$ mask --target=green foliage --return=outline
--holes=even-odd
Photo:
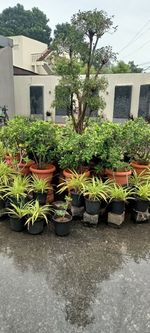
[[[29,178],[27,177],[23,177],[20,175],[16,175],[18,176],[15,176],[11,184],[7,186],[6,187],[6,192],[5,196],[11,198],[15,198],[17,201],[18,202],[22,200],[24,198],[26,198],[29,190],[30,186]]]
[[[6,186],[10,183],[13,178],[15,173],[13,169],[11,168],[13,167],[11,167],[4,162],[2,162],[4,161],[0,162],[0,184],[3,184],[1,185]]]
[[[126,201],[133,198],[133,193],[135,192],[131,189],[126,188],[118,185],[114,183],[111,183],[108,188],[108,193],[110,200],[117,199],[117,200]]]
[[[138,67],[138,65],[136,65],[135,66],[134,61],[129,61],[131,62],[126,63],[123,61],[121,60],[119,61],[115,64],[111,66],[110,67],[110,72],[115,74],[120,73],[140,73],[144,70],[143,69]]]
[[[90,200],[98,200],[102,199],[106,201],[107,201],[108,193],[107,195],[108,190],[107,187],[109,182],[107,182],[103,183],[101,179],[99,179],[96,177],[94,178],[90,179],[89,180],[85,185],[83,191],[84,196],[88,198]]]
[[[28,203],[23,204],[22,202],[18,203],[17,204],[17,205],[13,203],[12,202],[9,209],[8,207],[6,211],[10,217],[15,218],[21,219],[21,218],[25,217],[27,213]]]
[[[135,173],[137,172],[135,171],[134,170],[132,176],[129,177],[129,185],[134,186],[138,186],[144,184],[148,182],[150,182],[150,169],[148,169],[146,173],[145,170],[139,174]]]
[[[144,184],[142,184],[136,185],[134,190],[134,194],[135,196],[145,200],[149,200],[150,202],[150,183],[148,182]]]
[[[55,140],[55,127],[52,123],[43,121],[42,120],[38,120],[34,122],[32,122],[32,126],[29,129],[29,135],[28,148],[32,153],[37,164],[39,168],[40,169],[44,168],[44,164],[47,162],[51,162],[54,158],[55,156],[54,151],[56,143]]]
[[[65,196],[65,201],[61,203],[61,204],[58,209],[55,210],[55,215],[56,219],[58,217],[64,218],[67,214],[68,215],[70,216],[67,211],[68,209],[69,203],[71,202],[71,198],[69,196]]]
[[[33,225],[38,219],[42,219],[45,220],[46,223],[48,223],[48,219],[47,216],[52,210],[50,206],[51,205],[45,204],[47,205],[40,206],[40,205],[37,199],[35,202],[29,202],[27,206],[26,207],[26,215],[28,215],[29,216],[26,222],[25,223],[28,227],[29,229],[30,224]]]
[[[58,185],[59,190],[58,193],[62,193],[67,190],[72,190],[76,193],[81,194],[83,190],[83,189],[86,184],[88,180],[88,179],[83,172],[83,174],[79,174],[75,171],[71,171],[71,174],[69,178],[65,179],[62,183]]]
[[[29,132],[29,129],[31,125],[30,119],[25,117],[19,116],[17,116],[10,120],[9,119],[7,126],[3,126],[3,127],[0,132],[0,139],[7,150],[11,151],[11,152],[14,156],[16,153],[20,153],[20,162],[26,153],[26,149],[28,148]]]
[[[49,26],[48,25],[48,20],[45,14],[36,7],[32,8],[32,10],[25,10],[23,6],[24,5],[19,4],[15,5],[17,6],[5,8],[0,15],[0,29],[1,35],[8,36],[24,35],[24,36],[35,39],[44,43],[49,44],[51,40],[50,36],[51,32],[51,30]]]
[[[150,161],[150,124],[149,124],[142,118],[138,118],[133,121],[134,120],[130,120],[125,123],[123,127],[123,135],[124,141],[126,148],[126,152],[131,159],[135,161],[139,161],[144,164],[148,164]]]
[[[39,178],[35,176],[32,176],[30,187],[30,190],[36,192],[40,192],[42,193],[47,192],[48,189],[50,189],[50,185],[49,187],[48,183],[46,179]]]
[[[105,106],[105,102],[103,97],[98,93],[105,91],[107,86],[107,82],[103,77],[98,79],[98,74],[100,73],[103,66],[106,65],[109,60],[115,58],[110,47],[97,49],[98,42],[101,37],[112,28],[112,17],[108,17],[106,13],[102,11],[92,10],[94,11],[80,12],[80,11],[72,17],[71,24],[68,23],[56,26],[55,36],[53,45],[58,54],[63,54],[67,52],[69,58],[56,58],[56,73],[62,76],[59,82],[59,86],[61,87],[61,93],[56,96],[53,106],[64,108],[65,104],[64,99],[65,97],[67,110],[70,108],[70,114],[72,118],[74,128],[77,133],[82,133],[87,125],[86,119],[88,110],[90,114],[96,110],[103,110]],[[84,68],[85,77],[80,76],[82,68]],[[68,88],[68,93],[65,94],[64,89]]]
[[[87,138],[86,133],[82,135],[81,135],[77,133],[71,128],[68,127],[63,129],[60,139],[58,143],[57,152],[59,166],[63,169],[68,169],[75,170],[79,172],[83,172],[83,170],[81,169],[84,165],[88,164],[92,157],[93,153],[90,143],[90,137]]]

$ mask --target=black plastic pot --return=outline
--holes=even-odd
[[[31,222],[28,228],[28,232],[33,235],[39,234],[43,232],[44,228],[44,220],[42,219],[37,219],[37,220],[32,226]]]
[[[64,222],[62,219],[63,218],[61,218],[56,215],[55,214],[53,218],[55,230],[56,235],[61,236],[67,236],[70,232],[71,220],[72,222],[72,216],[70,214],[66,214],[64,218]]]
[[[97,200],[90,200],[86,198],[85,197],[85,202],[86,212],[91,215],[98,215],[100,212],[101,205],[101,201]]]
[[[18,232],[23,231],[25,227],[24,225],[25,221],[24,218],[18,219],[20,218],[16,218],[10,217],[10,226],[12,230]]]
[[[33,194],[33,198],[34,200],[38,200],[40,205],[45,205],[46,203],[47,196],[47,192],[42,193],[40,192],[34,192]]]
[[[80,207],[84,206],[84,198],[82,194],[74,193],[76,192],[71,191],[70,193],[72,200],[72,205],[76,207]]]
[[[146,212],[149,208],[150,203],[149,200],[145,200],[140,198],[135,198],[135,200],[133,200],[133,204],[132,205],[134,210],[140,212]]]
[[[117,200],[115,199],[111,201],[109,205],[109,210],[111,213],[121,215],[125,210],[125,202],[122,200]]]

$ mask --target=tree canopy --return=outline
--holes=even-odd
[[[133,61],[129,61],[131,62],[126,63],[123,61],[122,60],[118,61],[115,65],[110,66],[109,71],[109,73],[115,73],[113,74],[120,73],[140,73],[144,70],[133,63],[135,62]]]
[[[112,29],[116,29],[113,25],[112,17],[108,17],[107,13],[101,10],[102,11],[93,10],[93,11],[79,12],[73,16],[70,23],[59,25],[57,25],[54,34],[53,48],[56,52],[55,70],[61,77],[59,84],[59,92],[56,97],[54,105],[58,107],[66,107],[70,112],[75,130],[79,133],[82,133],[86,125],[88,117],[87,118],[87,113],[90,115],[92,111],[96,111],[99,109],[103,110],[105,106],[104,98],[98,93],[101,91],[105,91],[107,86],[107,82],[104,77],[99,78],[102,68],[111,60],[115,58],[115,56],[110,46],[98,48],[98,44],[101,37],[106,33]],[[84,66],[85,76],[81,78],[81,66]],[[68,56],[63,56],[66,52]]]
[[[7,36],[19,35],[23,35],[27,37],[35,39],[44,43],[49,44],[51,40],[50,36],[51,34],[51,29],[48,25],[48,21],[49,21],[45,14],[37,8],[35,7],[30,10],[25,10],[23,5],[19,4],[15,5],[17,6],[7,8],[3,10],[0,14],[0,35]]]

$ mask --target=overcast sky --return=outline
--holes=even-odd
[[[18,2],[24,5],[25,9],[30,9],[35,6],[37,7],[45,13],[49,19],[49,24],[52,29],[54,29],[56,24],[69,21],[71,16],[79,10],[83,11],[95,9],[106,11],[110,16],[114,14],[114,26],[118,25],[118,29],[113,35],[109,34],[105,35],[102,40],[102,45],[111,45],[114,52],[118,52],[118,60],[123,60],[127,62],[134,59],[136,65],[137,64],[146,69],[150,70],[150,0],[79,0],[19,0],[0,0],[0,12],[7,7],[16,5]]]

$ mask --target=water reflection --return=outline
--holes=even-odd
[[[150,261],[150,246],[149,237],[150,225],[138,226],[131,225],[119,230],[109,228],[87,229],[80,226],[75,227],[69,238],[56,238],[50,230],[39,236],[33,236],[26,234],[12,232],[6,222],[0,224],[0,255],[11,261],[11,265],[23,275],[27,272],[32,272],[31,277],[33,280],[35,275],[40,275],[41,281],[45,281],[49,289],[49,293],[54,295],[65,303],[64,315],[67,322],[74,326],[81,327],[89,327],[96,319],[96,312],[92,310],[94,306],[99,307],[99,300],[97,297],[101,294],[105,296],[104,289],[104,282],[113,280],[113,276],[121,276],[124,267],[131,265],[131,260],[138,264],[142,261]]]

